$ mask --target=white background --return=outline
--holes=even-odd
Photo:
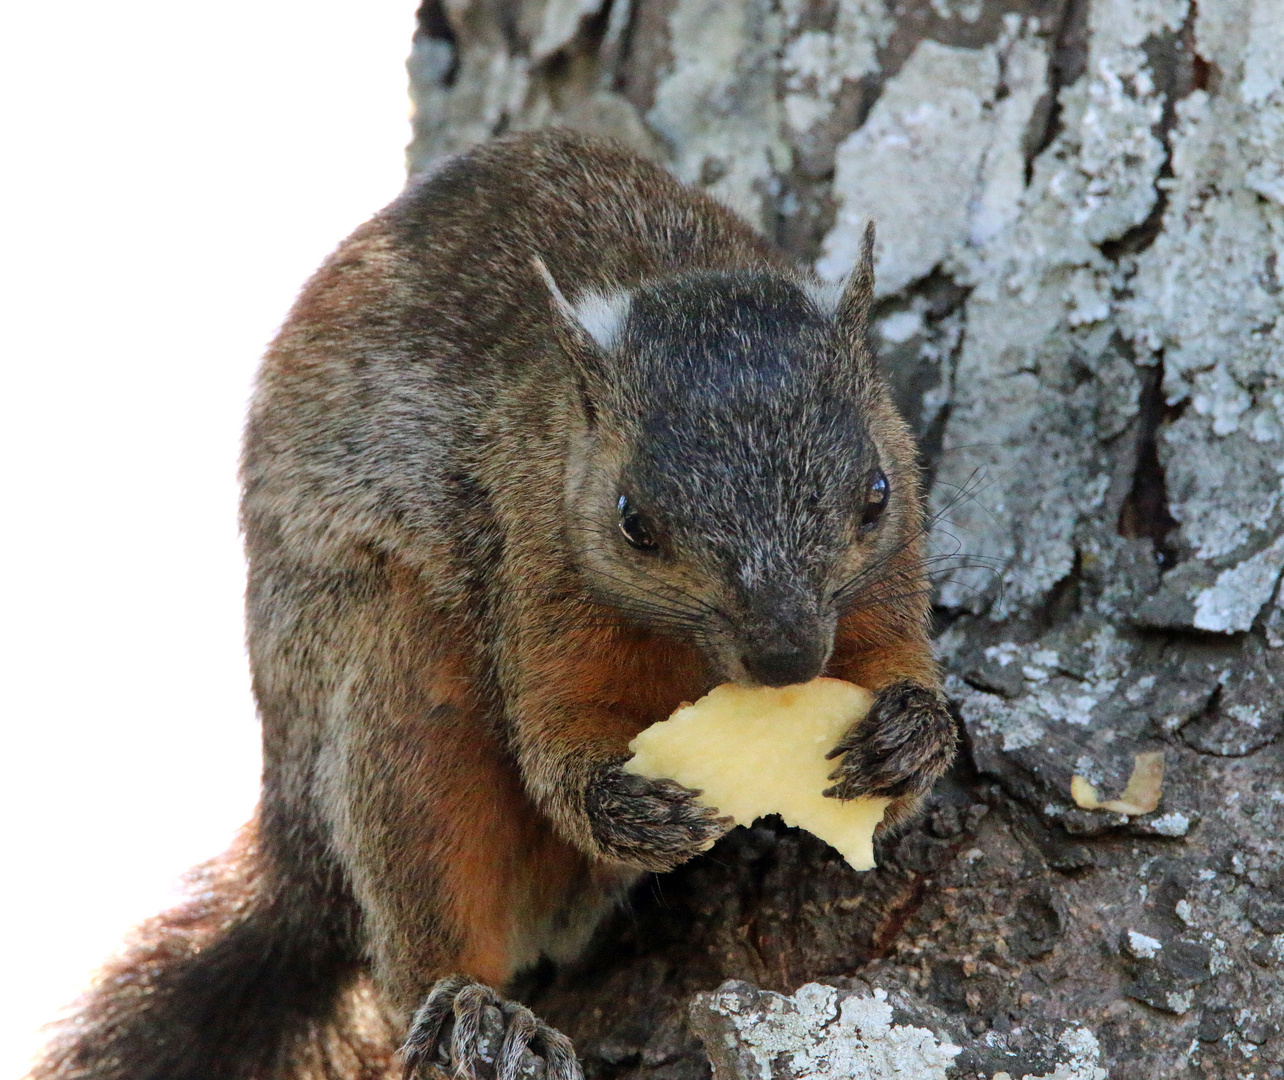
[[[0,689],[0,1076],[21,1076],[44,1023],[74,996],[132,923],[170,903],[181,870],[220,851],[253,809],[259,747],[242,639],[243,567],[236,525],[236,468],[240,428],[257,359],[305,278],[339,239],[399,191],[409,130],[404,60],[410,48],[415,0],[234,0],[202,5],[158,0],[6,3],[0,22],[0,471],[0,628],[4,676]]]

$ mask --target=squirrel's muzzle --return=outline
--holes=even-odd
[[[773,643],[765,647],[749,649],[741,655],[741,662],[746,672],[755,683],[771,687],[778,687],[807,682],[820,674],[828,657],[828,643],[817,640],[800,642],[786,642]]]
[[[807,682],[821,674],[832,650],[836,619],[822,614],[812,597],[772,594],[763,592],[754,597],[758,602],[750,607],[750,616],[741,631],[739,661],[747,677],[756,684],[777,687]]]

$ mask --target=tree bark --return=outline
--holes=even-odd
[[[751,1010],[816,980],[860,997],[880,988],[905,1020],[961,1047],[949,1075],[1046,1074],[1118,1077],[1284,1075],[1284,889],[1280,835],[1284,820],[1284,293],[1284,9],[1274,0],[758,0],[427,0],[410,65],[417,109],[412,171],[503,131],[558,123],[619,138],[730,204],[799,261],[836,280],[853,266],[866,217],[879,225],[877,345],[903,411],[919,432],[936,521],[939,643],[966,748],[916,827],[882,845],[879,870],[854,874],[823,843],[770,822],[735,831],[707,856],[642,888],[578,969],[531,981],[526,997],[576,1041],[590,1077],[684,1080],[707,1075],[699,1032],[716,1043],[733,1000]],[[1159,809],[1135,816],[1080,808],[1069,791],[1077,774],[1110,799],[1124,790],[1137,753],[1159,750],[1167,765]],[[806,1075],[785,1049],[733,1060],[722,1047],[718,1073]],[[778,1009],[810,1009],[814,990]],[[728,978],[754,983],[711,995]]]

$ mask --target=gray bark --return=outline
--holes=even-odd
[[[527,992],[536,1006],[577,1041],[590,1077],[698,1078],[713,1055],[720,1076],[809,1076],[796,1049],[754,1053],[717,1001],[763,1002],[740,984],[708,997],[728,978],[786,994],[817,980],[863,1000],[878,987],[908,1019],[958,1047],[949,1075],[1284,1076],[1284,890],[1280,834],[1284,821],[1284,349],[1280,257],[1284,244],[1284,9],[1274,0],[912,0],[428,0],[410,64],[417,111],[412,170],[502,131],[558,123],[619,138],[732,205],[793,256],[833,279],[851,269],[866,216],[879,223],[877,345],[904,412],[920,432],[937,521],[939,643],[967,749],[918,827],[882,846],[879,870],[856,875],[818,840],[767,823],[733,833],[710,855],[644,889],[583,965]],[[1113,797],[1124,789],[1136,753],[1162,749],[1168,770],[1158,811],[1132,816],[1080,809],[1069,794],[1074,774]]]

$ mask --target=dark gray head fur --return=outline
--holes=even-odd
[[[917,523],[917,506],[898,507],[907,498],[916,505],[912,450],[889,404],[846,302],[834,314],[820,289],[773,270],[690,274],[643,286],[627,297],[586,298],[573,309],[588,332],[584,378],[589,424],[586,472],[597,477],[574,492],[572,511],[595,527],[586,531],[585,569],[602,598],[627,610],[644,603],[656,624],[655,607],[664,607],[671,627],[699,640],[723,677],[777,685],[803,681],[820,673],[832,648],[842,585],[863,566],[887,552]],[[654,551],[632,550],[619,532],[616,501],[622,494],[660,546]],[[861,527],[871,481],[881,468],[893,488],[887,511],[874,525]]]

